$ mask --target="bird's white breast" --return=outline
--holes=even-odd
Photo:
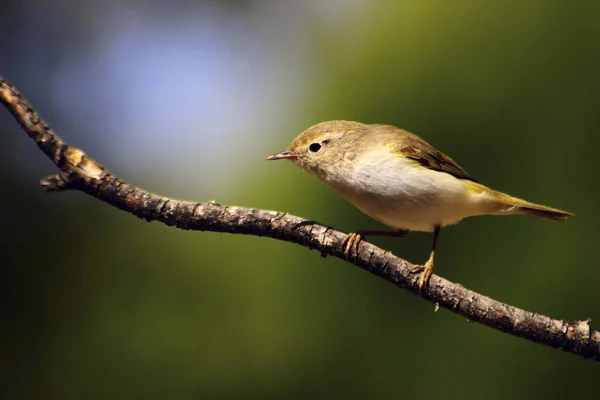
[[[432,231],[436,225],[445,225],[455,223],[466,217],[479,214],[480,195],[475,195],[469,190],[466,182],[447,173],[431,170],[421,166],[410,160],[390,153],[386,147],[368,152],[352,161],[342,160],[343,165],[329,172],[320,177],[360,210],[375,219],[393,228],[417,231]]]

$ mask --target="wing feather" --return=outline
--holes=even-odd
[[[451,158],[435,148],[427,142],[414,134],[392,126],[383,125],[378,127],[388,130],[394,130],[395,135],[400,135],[400,140],[392,140],[392,150],[401,153],[403,156],[416,162],[424,167],[437,171],[447,173],[461,179],[478,182],[476,179],[469,175],[467,171],[463,168]]]

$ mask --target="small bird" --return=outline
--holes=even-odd
[[[416,135],[391,125],[367,124],[349,121],[327,121],[315,125],[298,135],[287,150],[271,156],[266,160],[290,160],[330,186],[352,204],[369,216],[392,228],[395,232],[377,231],[360,231],[348,234],[344,241],[346,258],[350,258],[352,252],[357,252],[359,242],[365,237],[371,235],[404,237],[411,231],[434,232],[432,251],[428,260],[422,265],[415,267],[415,272],[422,271],[419,282],[419,293],[428,284],[434,265],[434,258],[438,235],[442,227],[457,223],[466,217],[482,215],[509,215],[522,214],[554,221],[561,221],[575,214],[529,202],[491,189],[479,183],[452,159]]]

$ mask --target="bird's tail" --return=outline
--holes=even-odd
[[[576,216],[572,213],[542,205],[529,202],[488,188],[482,185],[469,182],[475,185],[474,189],[485,193],[485,197],[487,198],[486,213],[496,215],[526,215],[553,221],[563,221],[570,217]]]

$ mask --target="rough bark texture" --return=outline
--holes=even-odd
[[[295,243],[344,259],[342,243],[347,234],[314,222],[287,213],[220,205],[213,202],[197,203],[172,199],[147,192],[122,180],[111,174],[82,151],[64,143],[40,117],[12,85],[0,77],[0,100],[13,115],[25,131],[61,171],[57,174],[41,180],[46,191],[78,190],[147,221],[158,221],[181,229],[264,236]],[[428,288],[421,293],[422,297],[469,319],[510,334],[600,361],[600,332],[591,329],[589,320],[571,322],[554,319],[505,304],[471,291],[462,286],[433,275]],[[412,264],[363,240],[359,245],[357,256],[350,261],[357,266],[397,286],[418,294],[418,275],[411,272]]]

